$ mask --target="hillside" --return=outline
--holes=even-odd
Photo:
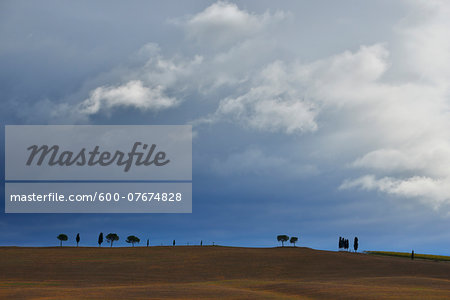
[[[32,248],[0,247],[0,298],[67,299],[93,298],[98,299],[159,298],[186,299],[209,299],[213,298],[236,299],[378,299],[450,299],[450,263],[419,260],[412,261],[405,258],[313,250],[306,248],[243,248],[211,246],[178,246],[174,247],[84,248]]]

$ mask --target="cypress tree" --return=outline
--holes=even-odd
[[[103,242],[103,234],[102,231],[99,235],[98,240],[98,244],[100,248],[101,246],[101,245]]]

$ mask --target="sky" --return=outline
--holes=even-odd
[[[4,124],[133,124],[140,125],[188,124],[193,126],[193,214],[4,214],[4,176],[1,194],[0,245],[51,246],[59,244],[55,236],[62,232],[69,234],[68,245],[73,245],[75,233],[80,233],[82,245],[95,246],[99,232],[116,232],[122,237],[133,234],[153,245],[168,244],[175,238],[180,244],[216,244],[238,246],[277,247],[276,235],[299,236],[299,245],[318,249],[337,250],[339,236],[359,238],[360,250],[397,250],[450,255],[450,67],[450,2],[437,0],[385,1],[345,1],[126,1],[0,1],[0,98],[1,140],[4,144]],[[1,150],[1,166],[4,174],[4,146]],[[125,247],[124,237],[117,244]]]

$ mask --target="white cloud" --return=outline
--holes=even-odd
[[[226,98],[221,101],[216,112],[198,122],[217,122],[231,119],[247,127],[260,130],[275,132],[283,132],[288,134],[317,131],[318,127],[316,119],[323,107],[338,107],[348,104],[356,104],[366,100],[375,101],[374,97],[370,96],[365,99],[366,94],[372,93],[373,85],[388,68],[387,51],[383,45],[377,44],[369,47],[363,46],[355,53],[347,52],[325,59],[306,64],[295,62],[290,64],[277,60],[267,65],[258,72],[254,72],[251,80],[240,84],[240,88],[244,93]]]
[[[228,97],[221,101],[219,107],[214,115],[209,118],[214,122],[231,117],[249,127],[255,129],[275,132],[280,131],[290,134],[296,132],[313,131],[317,129],[317,125],[314,120],[316,113],[313,103],[302,98],[302,90],[297,88],[291,77],[290,70],[281,62],[278,61],[271,64],[262,70],[248,87],[248,91],[242,95],[235,97]]]
[[[355,126],[364,126],[369,137],[373,140],[370,151],[362,154],[351,163],[352,167],[369,174],[343,183],[342,188],[360,188],[368,190],[377,190],[386,194],[415,199],[429,204],[436,209],[450,203],[450,131],[450,112],[449,108],[450,90],[450,38],[448,34],[450,6],[448,2],[438,1],[411,1],[412,13],[404,19],[397,29],[399,43],[393,46],[393,71],[384,83],[377,83],[370,88],[371,95],[376,99],[373,106],[363,105],[359,112],[364,113],[368,124],[364,125],[361,121],[355,123]],[[358,86],[353,91],[357,99],[364,100]],[[362,135],[352,136],[356,139],[366,140]],[[372,175],[375,171],[379,176]]]
[[[352,162],[351,166],[357,168],[368,169],[386,174],[392,173],[411,172],[419,173],[427,176],[440,177],[445,177],[450,174],[447,167],[450,163],[450,145],[444,141],[434,141],[423,141],[424,143],[417,141],[411,143],[414,145],[405,146],[398,146],[397,149],[379,149],[368,153]]]
[[[272,15],[268,12],[261,15],[254,14],[238,8],[236,4],[222,1],[218,1],[201,12],[189,18],[187,21],[182,23],[183,27],[185,28],[188,39],[196,41],[199,45],[206,46],[230,46],[241,40],[251,37],[267,29],[269,25],[280,21],[286,18],[285,12],[278,12]]]
[[[73,105],[63,104],[54,107],[54,113],[61,115],[68,115],[76,121],[77,118],[84,121],[86,117],[96,114],[109,114],[112,109],[117,109],[127,107],[132,107],[144,111],[160,111],[170,109],[176,107],[183,101],[184,94],[197,88],[191,84],[194,75],[199,72],[198,68],[202,63],[203,57],[197,55],[192,58],[180,57],[177,56],[168,58],[163,56],[159,47],[153,43],[148,43],[141,48],[134,57],[137,61],[138,67],[120,68],[111,72],[116,77],[116,81],[125,82],[118,84],[103,84],[89,91],[89,97],[77,104]],[[110,82],[112,78],[108,78]]]
[[[448,32],[450,25],[450,2],[443,0],[418,0],[407,2],[411,7],[410,14],[404,18],[397,28],[400,40],[399,47],[403,57],[399,56],[400,61],[404,63],[403,67],[408,71],[414,73],[419,80],[430,82],[436,84],[448,85],[448,81],[450,77],[450,62],[448,58],[450,49],[450,40]]]
[[[140,80],[134,80],[118,86],[102,86],[97,88],[91,92],[90,97],[85,100],[79,105],[78,110],[81,114],[86,114],[88,115],[97,113],[102,110],[108,110],[115,107],[135,107],[144,110],[162,110],[177,105],[177,100],[165,95],[162,86],[148,87],[144,86]]]
[[[352,164],[353,167],[364,168],[368,168],[387,172],[392,171],[407,171],[416,170],[425,166],[416,164],[421,162],[416,157],[412,157],[407,155],[403,152],[396,149],[377,149],[379,150],[372,151],[366,154],[362,157],[355,160]]]
[[[437,209],[443,204],[448,202],[450,199],[450,181],[447,179],[434,179],[429,177],[415,176],[404,179],[400,179],[389,177],[385,177],[378,179],[372,175],[368,175],[352,180],[346,180],[340,187],[340,189],[360,188],[366,190],[377,190],[389,194],[409,198],[414,198]]]
[[[199,41],[202,46],[199,50],[201,52],[205,45],[214,45],[227,46],[227,49],[216,49],[207,54],[195,54],[190,57],[182,53],[167,57],[156,43],[149,43],[143,46],[135,55],[135,59],[142,62],[130,68],[118,69],[117,81],[126,83],[113,85],[107,84],[99,86],[91,90],[89,97],[76,107],[76,112],[80,117],[101,113],[107,113],[110,109],[120,107],[133,107],[144,110],[162,110],[171,108],[188,98],[201,96],[205,98],[215,94],[224,87],[228,89],[239,89],[240,85],[245,85],[255,68],[259,68],[272,49],[265,38],[269,27],[286,18],[286,14],[282,12],[258,14],[249,13],[244,10],[240,10],[235,4],[218,1],[197,14],[179,22],[186,30],[186,38]],[[258,118],[251,121],[254,127],[266,128],[267,121]],[[269,116],[270,102],[258,107],[260,114]],[[299,111],[308,109],[302,107],[298,104],[292,104]],[[287,115],[280,108],[279,115]],[[67,111],[72,110],[71,106],[67,106]],[[60,114],[61,107],[57,110]]]
[[[336,84],[354,84],[370,82],[377,80],[386,70],[388,66],[387,59],[389,54],[385,44],[376,44],[371,46],[361,46],[356,52],[346,51],[328,58],[313,62],[305,67],[304,75],[310,77],[314,80],[328,84],[338,81]]]

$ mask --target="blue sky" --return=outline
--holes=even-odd
[[[42,1],[38,2],[4,1],[0,4],[0,58],[1,124],[193,124],[193,214],[175,214],[4,214],[0,214],[0,245],[57,245],[56,235],[64,231],[73,238],[80,231],[83,245],[95,245],[98,232],[117,232],[122,238],[118,245],[124,245],[125,236],[134,234],[155,244],[169,244],[174,238],[182,244],[203,242],[230,245],[275,246],[277,233],[299,236],[301,246],[335,250],[339,236],[359,237],[361,250],[383,249],[450,254],[450,177],[449,88],[450,70],[449,5],[444,1],[285,1],[278,3],[271,1],[172,1],[90,2]]]

